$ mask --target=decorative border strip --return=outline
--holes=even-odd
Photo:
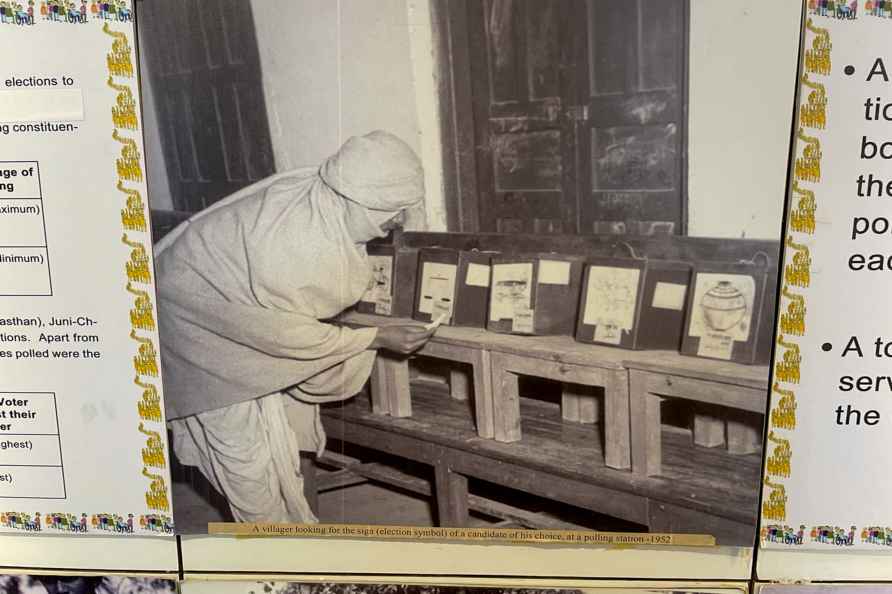
[[[811,48],[804,51],[804,71],[800,78],[800,96],[809,91],[797,113],[796,157],[793,166],[792,198],[787,220],[788,226],[785,232],[783,281],[775,359],[768,441],[772,450],[766,458],[764,484],[767,490],[762,501],[761,519],[780,523],[764,525],[759,533],[762,541],[792,545],[803,545],[807,528],[804,524],[795,529],[782,523],[787,519],[787,497],[785,481],[791,476],[793,454],[789,436],[796,428],[797,399],[795,390],[801,379],[802,354],[797,340],[806,334],[807,301],[804,292],[810,286],[813,261],[809,247],[801,240],[815,235],[817,203],[812,185],[820,182],[822,153],[819,137],[806,133],[805,129],[822,130],[826,127],[828,106],[826,88],[813,77],[830,75],[832,42],[828,30],[815,26],[810,16],[806,22],[806,31],[811,34]],[[822,526],[809,529],[809,537],[816,542],[851,542],[854,538],[854,526],[848,534],[840,528]],[[809,11],[827,10],[827,0],[810,0]],[[854,14],[858,6],[856,1],[850,7]]]
[[[133,79],[135,70],[132,60],[132,49],[126,33],[111,30],[107,21],[103,26],[103,31],[113,38],[111,50],[107,55],[108,86],[118,94],[111,112],[113,126],[112,139],[121,145],[120,155],[115,164],[118,180],[115,187],[126,200],[120,213],[123,232],[121,240],[130,250],[129,259],[125,262],[126,290],[134,297],[129,319],[131,323],[130,337],[135,343],[136,350],[133,357],[134,381],[140,397],[136,404],[140,420],[138,431],[147,437],[140,454],[143,466],[142,475],[149,480],[145,498],[148,509],[159,512],[169,512],[171,508],[169,490],[165,477],[155,471],[167,468],[167,454],[162,436],[164,429],[159,390],[156,385],[160,373],[157,348],[152,338],[145,335],[157,329],[151,293],[152,279],[151,265],[146,245],[148,241],[147,207],[145,201],[138,190],[128,187],[126,182],[143,182],[142,156],[136,141],[127,133],[139,133],[139,123],[133,89],[127,79]],[[94,516],[93,528],[126,533],[134,532],[134,518],[132,514],[125,520],[118,516]],[[173,533],[173,522],[167,515],[140,516],[138,523],[140,528],[153,532]],[[115,82],[122,78],[127,82]]]
[[[112,0],[108,1],[86,0],[40,0],[39,5],[36,0],[11,0],[0,3],[0,24],[29,27],[45,23],[81,25],[91,22],[131,22],[133,18],[132,8],[128,0]]]
[[[868,16],[884,18],[892,18],[892,1],[888,0],[866,0],[864,6],[864,13]]]
[[[40,532],[44,530],[73,534],[84,534],[90,532],[112,532],[122,534],[159,534],[170,535],[174,533],[174,526],[172,517],[168,515],[156,514],[141,515],[137,517],[133,514],[128,514],[126,518],[118,514],[104,513],[94,514],[89,516],[85,513],[78,515],[65,512],[37,513],[6,511],[0,513],[0,527],[25,532]]]
[[[787,517],[785,485],[780,480],[790,478],[792,453],[789,440],[782,436],[796,429],[796,395],[794,389],[799,380],[800,352],[795,340],[785,340],[784,336],[802,337],[806,330],[806,298],[797,290],[806,288],[810,285],[812,260],[807,246],[795,241],[793,236],[813,236],[815,232],[815,214],[817,206],[813,184],[820,182],[822,157],[820,139],[813,134],[806,134],[805,129],[824,130],[827,122],[827,96],[825,87],[816,77],[830,75],[832,46],[829,30],[814,26],[813,19],[807,18],[806,29],[811,35],[811,47],[804,52],[804,73],[800,80],[800,92],[810,89],[798,112],[797,155],[794,165],[791,197],[797,202],[790,209],[785,244],[785,257],[793,250],[792,262],[785,267],[782,294],[787,309],[780,315],[778,344],[785,347],[782,359],[775,362],[775,375],[768,441],[775,445],[766,460],[764,483],[769,490],[762,503],[762,519],[778,522],[761,526],[760,541],[795,546],[802,545],[806,542],[839,547],[854,547],[857,534],[860,544],[892,547],[892,528],[878,525],[859,528],[854,525],[845,528],[833,525],[801,526],[794,528],[783,523]],[[809,14],[851,20],[857,17],[857,2],[850,3],[847,9],[826,0],[808,0]],[[870,16],[892,18],[892,0],[866,0],[863,11]]]
[[[93,20],[104,22],[102,31],[113,38],[111,50],[105,58],[108,72],[107,86],[117,92],[111,113],[113,128],[112,139],[121,145],[120,155],[115,164],[118,177],[116,187],[125,201],[120,213],[123,230],[122,242],[131,249],[129,259],[125,264],[127,280],[126,289],[134,298],[130,312],[131,338],[137,343],[133,362],[135,373],[134,382],[139,397],[136,406],[140,421],[137,430],[147,438],[139,454],[143,465],[142,475],[149,480],[145,496],[148,509],[157,512],[169,512],[171,508],[166,478],[152,471],[168,467],[167,453],[162,435],[164,424],[160,393],[153,380],[159,376],[157,352],[153,341],[142,334],[157,330],[151,294],[151,267],[146,246],[149,230],[146,202],[139,191],[126,186],[124,182],[139,182],[143,181],[142,156],[135,140],[125,134],[139,132],[139,121],[134,91],[129,82],[119,83],[116,79],[132,79],[135,74],[132,58],[132,48],[126,33],[110,30],[109,21],[128,22],[132,19],[128,1],[102,2],[91,1],[89,7]],[[123,534],[174,534],[174,524],[171,515],[159,513],[121,515],[109,513],[85,513],[0,511],[0,529],[28,532],[50,531],[74,534],[93,532],[111,532]],[[33,14],[35,0],[29,0],[27,12],[14,2],[0,2],[0,24],[34,25]],[[64,2],[42,1],[41,16],[47,21],[80,23],[88,21],[77,17],[70,11],[75,2],[70,0],[66,9],[61,9]],[[81,0],[81,14],[88,1]],[[10,6],[18,12],[10,13]]]
[[[808,0],[808,10],[810,15],[833,18],[843,20],[856,20],[858,13],[858,0]],[[874,6],[880,3],[890,4],[888,0],[866,0],[865,9],[869,13],[874,10]],[[892,8],[891,4],[888,8]]]

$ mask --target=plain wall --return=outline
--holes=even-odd
[[[799,37],[800,3],[771,0],[751,0],[745,4],[710,0],[691,0],[690,35],[689,158],[689,235],[700,236],[775,239],[780,238],[794,98]]]
[[[426,161],[434,163],[427,176],[431,217],[444,219],[438,150],[430,150],[440,144],[436,122],[429,120],[420,125],[417,108],[419,100],[436,113],[436,99],[433,95],[433,66],[427,0],[413,0],[411,12],[421,23],[409,23],[410,7],[405,0],[252,0],[273,149],[277,171],[317,164],[334,152],[347,138],[382,128],[402,138]],[[424,220],[411,220],[407,226],[417,229],[428,226]],[[422,142],[422,134],[427,134],[428,142]]]
[[[316,164],[336,150],[347,137],[379,129],[385,129],[399,136],[418,151],[420,144],[411,62],[406,0],[251,0],[260,54],[264,88],[277,171]]]

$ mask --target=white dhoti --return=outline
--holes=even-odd
[[[423,173],[419,159],[408,145],[383,131],[349,139],[339,152],[319,166],[278,174],[240,190],[181,224],[156,245],[158,320],[166,416],[174,433],[174,451],[183,464],[196,466],[229,501],[236,520],[264,522],[311,522],[316,520],[304,499],[299,450],[319,451],[325,445],[317,403],[352,398],[371,375],[377,329],[340,327],[327,322],[361,300],[368,288],[373,272],[364,247],[370,240],[387,236],[381,224],[424,199]]]
[[[320,453],[324,449],[325,439],[317,405],[302,402],[286,394],[277,393],[257,399],[171,421],[175,454],[182,464],[197,467],[216,490],[228,499],[234,519],[239,522],[313,523],[317,521],[305,498],[300,468],[300,450]]]

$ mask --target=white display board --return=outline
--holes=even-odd
[[[0,15],[0,52],[6,57],[0,82],[0,532],[84,535],[165,535],[173,532],[154,301],[153,272],[132,10],[130,2],[40,2],[4,3]]]
[[[785,256],[774,372],[774,383],[767,439],[761,534],[766,562],[777,557],[773,550],[808,549],[841,552],[892,552],[892,490],[886,430],[892,419],[892,380],[890,374],[889,294],[892,289],[890,237],[892,210],[892,108],[890,102],[892,59],[888,55],[892,16],[889,3],[866,1],[829,7],[820,2],[808,2],[799,98],[785,243]],[[815,579],[829,570],[826,555],[812,557],[816,571],[802,576]],[[779,572],[792,561],[780,559],[774,565]]]

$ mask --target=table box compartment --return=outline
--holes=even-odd
[[[418,249],[397,247],[392,245],[368,244],[367,249],[368,257],[374,270],[372,284],[354,308],[359,312],[398,317],[411,317],[415,297],[416,275],[418,264]]]
[[[487,328],[493,332],[533,335],[551,335],[574,336],[585,257],[553,254],[536,254],[515,256],[501,255],[493,257]]]
[[[434,247],[419,249],[417,277],[413,318],[420,321],[431,322],[442,312],[451,315],[443,323],[455,326],[485,328],[489,301],[491,259],[495,252],[470,251]],[[440,275],[441,286],[437,287],[431,284],[431,275]]]
[[[691,273],[691,266],[685,262],[628,258],[597,257],[589,259],[585,265],[576,334],[578,342],[610,345],[635,350],[679,350],[684,329],[686,299]]]

